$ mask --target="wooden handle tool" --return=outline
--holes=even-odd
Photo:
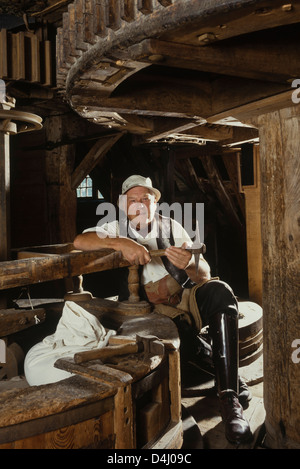
[[[103,348],[90,350],[85,351],[74,354],[74,360],[77,364],[86,362],[90,360],[100,359],[101,360],[115,356],[123,355],[141,352],[143,351],[146,352],[159,355],[164,353],[164,345],[156,336],[152,336],[146,335],[147,336],[136,335],[136,343],[130,343],[126,344],[111,346],[107,346]]]
[[[200,247],[196,248],[186,248],[186,250],[190,252],[192,254],[198,255],[203,254],[206,252],[206,248],[205,244],[202,244]],[[150,250],[149,252],[151,257],[161,257],[166,255],[165,250],[166,249],[159,249],[155,250]]]

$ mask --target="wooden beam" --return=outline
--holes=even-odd
[[[188,133],[193,130],[193,128],[199,124],[199,119],[197,120],[174,118],[161,118],[157,117],[152,119],[151,120],[153,129],[150,133],[145,136],[145,140],[148,142],[170,136],[170,134],[184,133],[184,134]]]
[[[150,63],[158,63],[170,67],[182,68],[245,78],[277,82],[285,82],[289,79],[300,75],[300,65],[297,58],[300,52],[299,47],[294,37],[289,38],[285,35],[265,31],[246,40],[240,39],[237,43],[236,39],[224,43],[220,42],[202,47],[189,45],[176,42],[168,42],[155,39],[147,39],[129,49],[130,57],[135,60],[141,60]],[[280,55],[281,60],[277,60]]]
[[[140,73],[138,82],[134,76],[132,80],[128,80],[128,84],[117,93],[109,97],[102,95],[101,90],[83,89],[75,88],[72,103],[77,112],[85,118],[96,119],[107,112],[114,112],[122,115],[127,114],[162,117],[205,119],[210,123],[214,123],[221,118],[238,114],[242,106],[259,107],[261,100],[276,101],[276,97],[285,93],[291,93],[290,85],[277,83],[269,83],[255,80],[232,77],[221,77],[211,82],[197,74],[184,79],[178,76],[169,76],[157,75],[148,77]],[[155,86],[152,84],[156,80]]]
[[[219,141],[222,144],[229,144],[237,142],[242,142],[252,140],[258,138],[258,131],[256,128],[248,127],[241,127],[226,125],[219,125],[207,124],[205,125],[195,126],[183,132],[185,133],[183,134],[197,136],[200,138]]]
[[[218,169],[212,157],[203,155],[200,159],[209,179],[219,201],[221,205],[225,211],[228,215],[230,219],[238,229],[242,232],[243,230],[243,226],[240,218],[237,212],[237,209],[233,200],[230,193],[226,189]]]
[[[9,135],[0,131],[0,261],[7,260],[9,259],[10,241],[10,171],[9,148]]]
[[[121,114],[135,114],[147,116],[190,118],[204,117],[212,114],[210,95],[211,93],[211,84],[207,81],[201,81],[198,77],[192,80],[188,79],[183,80],[182,77],[165,77],[160,75],[142,78],[140,74],[138,83],[133,79],[122,93],[108,97],[103,96],[101,91],[76,88],[72,97],[72,104],[79,114],[86,118],[93,119],[97,119],[98,113],[109,112],[115,112]]]
[[[187,183],[188,187],[192,189],[193,193],[198,191],[202,193],[202,194],[206,194],[206,189],[207,189],[206,185],[203,181],[197,174],[191,161],[190,158],[185,159],[179,158],[176,151],[176,167]]]
[[[64,243],[74,239],[76,232],[76,211],[77,207],[76,192],[71,189],[71,175],[75,159],[75,145],[58,146],[55,151],[46,151],[44,159],[45,173],[45,180],[47,191],[47,209],[46,213],[47,231],[47,237],[46,242],[53,244],[56,243]],[[64,116],[60,115],[50,116],[44,121],[45,140],[50,141],[61,140],[65,130],[65,123]]]
[[[242,214],[245,219],[245,202],[244,198],[242,194],[241,175],[240,158],[240,151],[235,153],[225,153],[221,156],[223,161],[232,185],[232,189]]]
[[[234,77],[220,77],[213,81],[211,98],[212,102],[212,111],[216,114],[232,109],[236,109],[245,106],[258,105],[261,100],[268,99],[272,100],[278,95],[285,92],[289,92],[291,88],[290,84],[270,83],[257,80],[245,79]]]
[[[214,143],[208,142],[204,145],[190,144],[187,152],[186,148],[183,149],[179,148],[176,151],[176,160],[181,159],[198,158],[202,156],[217,155],[222,155],[224,151],[223,147],[217,143]]]
[[[184,10],[180,2],[175,2],[174,6],[174,10],[178,9],[181,13],[179,17],[172,16],[177,22],[178,28],[169,28],[165,33],[160,35],[163,40],[170,41],[175,40],[184,44],[192,44],[196,46],[204,46],[212,42],[216,42],[233,37],[237,37],[258,31],[267,30],[284,25],[295,24],[300,21],[300,9],[298,1],[290,2],[285,4],[282,0],[252,1],[244,0],[232,1],[229,6],[228,2],[222,2],[211,0],[199,3],[199,1],[193,0],[189,0],[186,10]]]
[[[87,176],[106,154],[110,149],[120,138],[124,134],[120,131],[119,133],[101,138],[96,142],[78,166],[74,171],[71,178],[71,187],[74,191],[86,176]]]
[[[254,185],[248,186],[243,186],[243,190],[245,198],[245,212],[247,244],[247,255],[248,279],[249,299],[261,305],[262,305],[262,249],[261,226],[261,194],[259,149],[256,144],[253,148],[253,158],[254,172],[256,176]]]
[[[292,102],[292,92],[295,90],[291,89],[278,93],[273,96],[261,97],[251,102],[234,106],[228,106],[228,109],[207,117],[207,122],[212,123],[217,123],[225,119],[233,117],[242,122],[253,123],[255,124],[258,116],[267,113],[290,107]]]
[[[0,337],[4,337],[17,332],[28,328],[40,322],[44,322],[46,317],[46,313],[45,309],[41,308],[31,309],[33,310],[19,309],[0,309]]]
[[[300,412],[299,387],[300,377],[299,350],[300,326],[299,318],[300,304],[299,290],[300,282],[300,256],[299,252],[300,234],[300,184],[300,161],[299,157],[300,135],[300,122],[299,105],[259,116],[258,124],[260,134],[261,190],[261,208],[263,271],[263,307],[264,353],[264,402],[266,413],[266,434],[265,443],[267,448],[286,449],[300,447],[300,436],[297,423]]]
[[[49,281],[82,275],[89,273],[97,272],[130,265],[127,261],[123,259],[120,252],[105,249],[100,251],[80,252],[82,251],[67,253],[65,254],[31,258],[9,261],[0,262],[0,290],[1,290]]]
[[[52,74],[52,65],[51,46],[51,42],[49,41],[45,41],[42,45],[44,57],[43,66],[44,70],[44,80],[43,85],[49,86],[53,85]]]
[[[10,137],[8,133],[0,130],[0,261],[5,261],[10,259],[10,242],[11,244],[10,233],[11,218],[10,209]],[[1,291],[0,296],[0,307],[7,307],[7,298]],[[0,108],[6,110],[8,106],[0,102]]]

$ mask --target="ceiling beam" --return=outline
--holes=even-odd
[[[174,77],[165,77],[161,75],[156,77],[144,78],[142,81],[140,76],[138,82],[129,80],[126,89],[119,89],[110,97],[104,97],[96,91],[92,91],[79,89],[74,90],[75,94],[72,98],[72,105],[81,116],[88,118],[97,118],[97,112],[116,112],[120,114],[135,114],[147,116],[191,118],[196,118],[212,113],[210,98],[211,87],[207,81],[194,80]]]
[[[103,97],[95,91],[81,90],[77,89],[75,94],[72,98],[72,105],[82,117],[96,120],[104,114],[114,112],[122,115],[126,114],[139,115],[151,117],[204,119],[215,124],[216,120],[228,116],[235,116],[242,107],[259,107],[264,100],[279,102],[281,94],[290,92],[289,105],[291,100],[291,89],[289,85],[278,84],[232,77],[220,77],[210,84],[207,78],[201,80],[200,76],[181,80],[175,76],[156,76],[130,81],[122,88],[109,97]]]
[[[289,38],[285,34],[269,33],[264,35],[260,34],[246,39],[224,41],[202,47],[183,44],[176,42],[168,42],[155,39],[147,39],[129,48],[130,59],[167,66],[240,77],[275,82],[286,82],[296,76],[300,76],[300,65],[299,61],[300,45],[293,37]]]
[[[183,132],[186,135],[198,137],[204,139],[219,141],[220,144],[231,144],[237,142],[242,142],[252,140],[258,138],[258,131],[256,128],[248,127],[241,127],[226,125],[217,125],[207,124],[205,125],[195,126]]]
[[[200,119],[196,120],[185,119],[175,118],[152,118],[153,125],[153,129],[151,133],[145,136],[145,141],[149,142],[161,139],[177,133],[181,133],[185,134],[192,130],[196,126],[198,129]]]
[[[240,121],[254,125],[258,116],[285,108],[293,106],[292,97],[292,93],[294,90],[290,89],[272,96],[263,97],[254,101],[239,105],[241,106],[230,107],[226,110],[220,112],[207,117],[207,122],[212,123],[216,123],[225,122],[232,117]],[[298,104],[294,104],[296,107]]]

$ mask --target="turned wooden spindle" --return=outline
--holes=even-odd
[[[82,274],[77,276],[73,276],[72,279],[73,287],[73,291],[70,291],[65,294],[64,299],[66,301],[87,301],[91,299],[93,297],[91,293],[87,291],[84,291],[83,286],[83,278]]]
[[[82,293],[83,291],[83,276],[81,275],[76,276],[72,277],[73,287],[73,293]]]
[[[136,303],[140,301],[139,292],[139,266],[137,265],[131,265],[130,267],[129,265],[128,285],[129,293],[129,297],[128,301],[131,303]]]

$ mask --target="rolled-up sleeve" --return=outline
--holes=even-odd
[[[114,221],[109,223],[99,224],[97,226],[89,228],[84,230],[83,233],[94,232],[96,232],[99,236],[100,237],[104,238],[105,237],[112,237],[119,236],[119,226],[118,221]]]

